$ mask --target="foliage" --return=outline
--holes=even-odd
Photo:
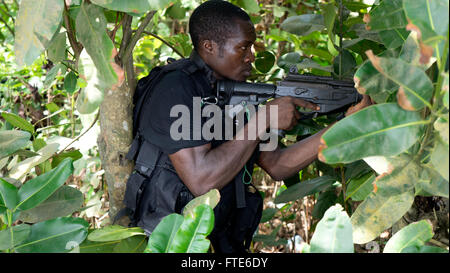
[[[212,209],[219,200],[217,193],[209,192],[207,205],[190,204],[183,215],[172,214],[163,220],[148,241],[142,229],[108,225],[105,202],[109,198],[96,140],[100,133],[99,108],[108,92],[123,83],[130,62],[135,79],[143,77],[156,65],[164,64],[167,58],[188,57],[192,49],[186,30],[189,14],[201,1],[197,0],[67,1],[43,0],[42,5],[30,0],[14,1],[6,0],[0,3],[0,105],[2,123],[0,129],[0,252],[166,252],[206,252],[210,246],[206,238],[212,226]],[[294,222],[299,214],[291,211],[297,201],[309,196],[315,199],[313,237],[304,249],[313,252],[353,252],[353,243],[362,244],[374,239],[398,221],[410,208],[416,196],[439,196],[448,198],[448,0],[387,0],[374,2],[337,0],[277,1],[231,0],[249,13],[257,31],[256,54],[251,81],[276,82],[294,65],[300,73],[319,75],[354,81],[358,92],[368,95],[377,103],[338,122],[323,135],[319,159],[285,182],[274,198],[274,205],[263,212],[262,224],[280,215],[284,223]],[[443,250],[425,245],[433,235],[429,223],[418,222],[398,231],[385,247],[385,252],[439,252]],[[302,121],[279,142],[286,147],[317,132],[335,121],[335,114]],[[285,245],[287,240],[276,236],[283,225],[279,225],[268,234],[256,234],[253,240],[269,246]],[[332,235],[339,244],[328,245]],[[200,233],[194,233],[192,227],[203,227]],[[197,242],[191,247],[185,242]]]

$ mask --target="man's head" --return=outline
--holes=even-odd
[[[254,60],[254,56],[252,52],[252,46],[256,38],[255,30],[247,13],[238,7],[231,4],[225,1],[213,0],[204,3],[195,9],[190,19],[189,24],[190,33],[194,48],[202,58],[214,71],[217,78],[226,78],[238,81],[243,81],[250,75],[251,69],[251,64]]]

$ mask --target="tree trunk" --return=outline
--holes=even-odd
[[[123,207],[123,199],[125,191],[127,179],[133,168],[133,163],[125,158],[132,141],[132,96],[134,89],[130,88],[126,81],[123,81],[122,85],[114,89],[114,88],[105,92],[104,100],[100,107],[100,124],[101,132],[98,139],[98,144],[100,156],[105,174],[109,197],[109,216],[112,221],[118,211]],[[125,224],[124,219],[118,224]]]

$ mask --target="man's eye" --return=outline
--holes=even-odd
[[[243,46],[240,48],[244,51],[247,50],[247,46]]]

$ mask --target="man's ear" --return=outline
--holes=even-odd
[[[215,54],[217,49],[218,49],[218,46],[216,42],[212,40],[204,40],[200,42],[201,48],[201,50],[206,54],[210,55],[214,55]]]

